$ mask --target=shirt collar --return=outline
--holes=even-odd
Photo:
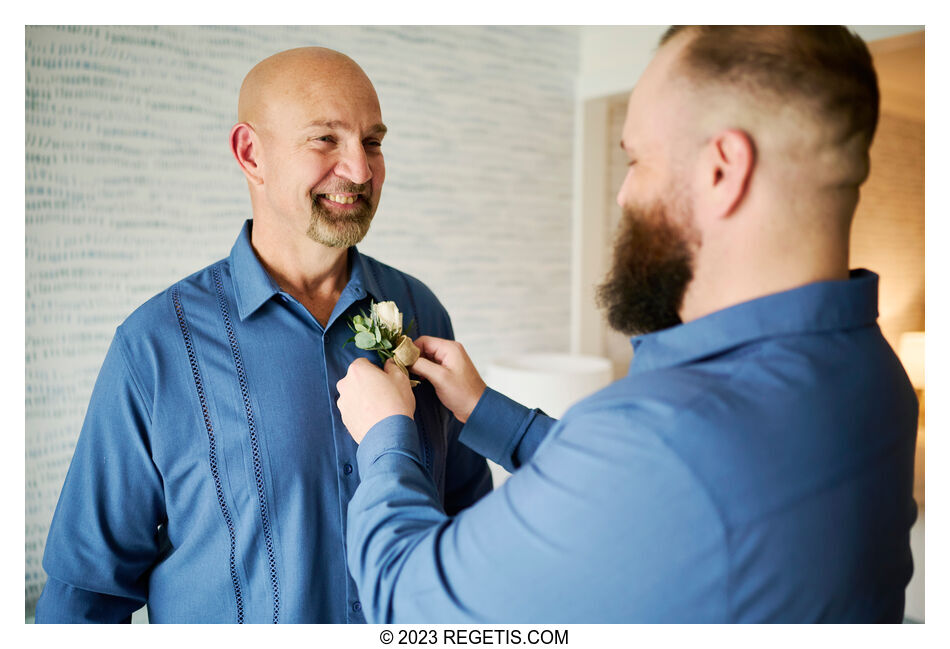
[[[764,338],[846,329],[873,324],[878,316],[878,275],[865,269],[851,270],[849,280],[822,281],[748,301],[713,313],[694,321],[630,339],[635,352],[629,373],[680,365]]]
[[[373,270],[367,257],[363,255],[354,246],[349,249],[349,256],[350,278],[346,288],[353,288],[357,293],[357,298],[361,298],[368,294],[377,302],[384,301],[383,292],[378,282],[377,274]]]
[[[252,219],[247,219],[230,253],[229,262],[234,282],[239,317],[243,321],[258,309],[273,296],[281,292],[280,287],[267,272],[256,255],[251,244]],[[378,302],[382,293],[377,280],[365,256],[361,255],[355,246],[348,249],[350,277],[344,291],[351,291],[357,299],[370,295]]]

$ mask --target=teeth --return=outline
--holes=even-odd
[[[330,201],[341,204],[353,204],[358,197],[356,196],[347,196],[336,194],[327,194],[326,196]]]

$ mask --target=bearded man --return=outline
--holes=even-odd
[[[43,565],[49,577],[37,606],[36,622],[129,622],[132,613],[146,603],[152,622],[365,622],[360,600],[346,567],[345,508],[359,482],[355,444],[341,423],[334,386],[354,358],[372,355],[345,343],[351,333],[346,322],[375,302],[394,301],[422,333],[452,337],[449,316],[430,290],[418,280],[357,252],[355,246],[367,232],[378,204],[385,174],[381,143],[386,132],[375,90],[360,66],[344,55],[324,48],[301,48],[274,54],[250,70],[241,87],[231,147],[250,189],[253,219],[247,221],[228,257],[184,279],[138,308],[118,329],[102,366],[47,540]],[[459,426],[428,384],[418,388],[414,415],[440,507],[455,513],[491,490],[487,462],[457,442]]]
[[[434,484],[424,473],[408,380],[390,365],[384,371],[357,360],[339,386],[343,421],[360,445],[357,455],[363,480],[349,506],[349,564],[372,622],[900,622],[912,569],[909,532],[917,514],[911,491],[918,406],[913,388],[877,325],[877,275],[848,267],[849,231],[878,117],[878,88],[870,56],[862,40],[842,27],[671,27],[631,95],[621,143],[631,166],[617,197],[624,211],[610,274],[598,293],[612,326],[633,335],[634,358],[628,376],[572,407],[558,423],[487,388],[459,344],[426,336],[417,341],[424,355],[412,369],[435,385],[440,399],[465,423],[460,440],[514,473],[500,488],[456,517],[440,508]]]

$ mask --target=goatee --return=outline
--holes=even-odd
[[[687,208],[673,215],[665,204],[658,201],[645,208],[635,207],[625,208],[618,230],[614,248],[612,266],[605,280],[597,289],[597,302],[606,312],[607,320],[611,327],[627,335],[639,335],[664,329],[681,323],[679,313],[686,290],[693,276],[693,249],[702,243]]]
[[[349,209],[344,212],[335,212],[323,205],[320,199],[324,194],[312,195],[312,209],[307,234],[312,240],[330,247],[348,248],[360,242],[368,231],[375,212],[375,206],[368,202],[367,185],[347,185],[326,193],[355,193],[360,194],[359,202],[355,209]]]

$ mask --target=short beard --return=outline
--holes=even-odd
[[[365,198],[365,194],[361,194],[360,204],[358,208],[345,214],[338,214],[332,212],[320,203],[320,198],[323,194],[312,195],[312,208],[307,236],[318,243],[331,247],[346,248],[356,245],[364,238],[368,231],[375,212],[375,206],[369,204]],[[336,190],[342,193],[361,193],[359,186]]]
[[[668,205],[657,201],[646,207],[626,207],[618,229],[613,255],[613,263],[606,279],[597,289],[597,302],[606,312],[607,320],[611,327],[627,335],[645,334],[681,324],[679,313],[686,290],[693,277],[693,249],[701,244],[700,234],[692,223],[692,216],[688,209],[680,209],[671,214]]]

